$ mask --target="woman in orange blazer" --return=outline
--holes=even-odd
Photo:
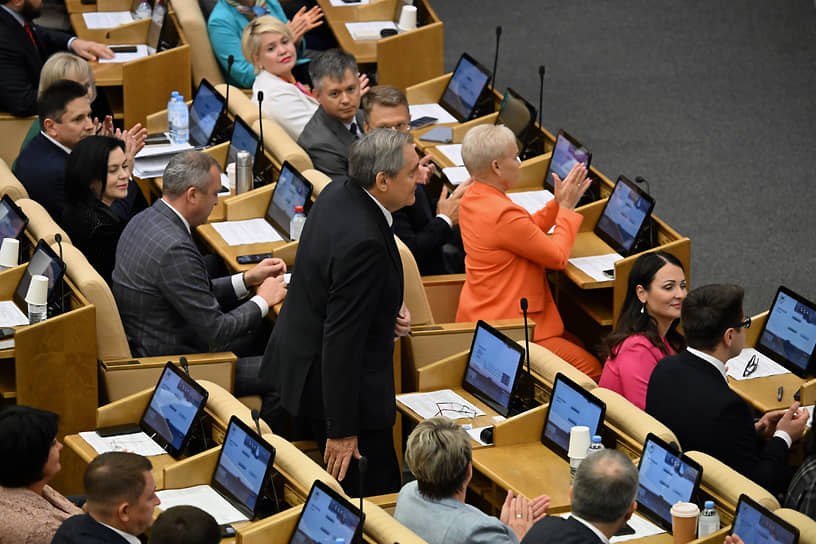
[[[459,210],[459,222],[466,255],[466,279],[460,297],[456,321],[496,320],[521,317],[520,298],[528,299],[528,315],[535,323],[533,340],[567,361],[597,381],[602,373],[599,361],[585,350],[566,338],[564,326],[551,294],[546,275],[546,269],[565,269],[582,217],[572,210],[590,183],[584,164],[576,164],[563,182],[554,174],[555,198],[533,216],[504,194],[517,183],[520,165],[515,136],[505,126],[481,125],[470,130],[463,141],[462,154],[465,165],[475,181],[462,198]],[[554,226],[552,238],[546,233]]]

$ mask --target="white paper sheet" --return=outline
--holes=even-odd
[[[7,300],[5,301],[0,301],[0,327],[9,327],[20,326],[29,324],[26,314],[22,312],[12,300]]]
[[[242,521],[249,521],[246,517],[213,489],[208,485],[201,485],[180,489],[164,490],[156,492],[161,502],[160,509],[165,510],[175,506],[195,506],[205,511],[214,517],[216,522],[220,525]]]
[[[89,30],[94,29],[107,29],[114,28],[123,24],[129,23],[134,21],[132,13],[128,11],[113,11],[111,12],[87,12],[82,14],[86,26]]]
[[[483,411],[450,389],[444,389],[438,391],[422,393],[416,393],[397,395],[397,399],[424,419],[442,415],[455,419],[485,415]],[[446,404],[451,409],[444,409],[440,415],[440,404]]]
[[[367,21],[365,22],[346,22],[345,25],[353,40],[377,40],[381,38],[381,30],[388,29],[398,30],[396,24],[392,21]]]
[[[610,281],[614,279],[614,276],[609,276],[603,271],[612,269],[614,274],[614,263],[624,258],[615,252],[610,254],[570,259],[568,261],[597,281]]]
[[[437,123],[441,124],[454,123],[458,123],[457,119],[441,106],[436,103],[430,103],[426,104],[413,104],[409,105],[409,111],[412,121],[424,117],[433,117],[437,119]]]
[[[744,348],[740,354],[726,362],[726,374],[739,381],[750,379],[758,378],[791,373],[787,369],[759,352],[752,348]],[[748,376],[744,377],[743,374],[746,367],[753,356],[757,356],[758,364],[757,369]]]
[[[545,207],[548,202],[554,199],[554,195],[548,190],[543,189],[542,190],[515,192],[511,193],[507,193],[507,196],[515,203],[526,209],[531,215]]]
[[[159,177],[163,175],[164,170],[172,155],[162,155],[150,157],[136,158],[132,169],[133,175],[139,178],[144,179]]]
[[[122,435],[107,437],[101,437],[94,431],[79,432],[79,435],[100,454],[108,452],[125,451],[145,456],[163,455],[167,452],[155,442],[145,432],[140,432]]]
[[[453,185],[458,185],[466,181],[470,178],[470,174],[464,166],[458,166],[456,167],[447,167],[442,169],[443,173],[447,178]]]
[[[143,149],[136,154],[136,159],[167,155],[168,161],[171,156],[186,150],[193,149],[193,146],[188,143],[182,144],[170,144],[148,145],[144,146]]]
[[[625,541],[639,539],[667,532],[648,520],[637,514],[634,514],[627,523],[631,528],[635,530],[635,533],[631,535],[617,536],[610,539],[610,542],[614,544]]]
[[[113,59],[105,59],[101,57],[97,60],[101,63],[124,63],[128,62],[149,56],[150,52],[146,44],[139,44],[134,47],[136,47],[136,52],[128,53],[115,53]]]
[[[462,144],[448,144],[437,146],[437,149],[455,165],[458,166],[464,166],[463,158],[461,154]]]
[[[277,231],[263,218],[257,218],[248,220],[217,222],[211,224],[229,246],[244,244],[265,243],[283,241],[283,239]]]

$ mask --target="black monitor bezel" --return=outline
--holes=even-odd
[[[498,114],[496,118],[495,124],[502,124],[502,113],[509,97],[522,103],[526,108],[530,116],[528,124],[518,133],[514,133],[517,139],[517,144],[519,148],[519,153],[522,153],[528,146],[534,134],[537,112],[536,108],[519,93],[509,86],[505,92]]]
[[[303,513],[305,512],[316,488],[328,495],[334,500],[340,503],[348,510],[358,517],[359,521],[355,532],[350,542],[362,542],[362,533],[365,516],[363,512],[346,498],[342,496],[324,482],[316,479],[313,484],[305,501],[302,508],[297,521],[288,542],[291,544],[303,518]]]
[[[760,342],[765,331],[772,312],[778,300],[780,293],[783,293],[810,307],[816,309],[816,305],[806,298],[784,286],[780,285],[769,308],[768,316],[764,322],[760,331],[756,338],[754,349],[784,367],[791,372],[801,378],[805,378],[813,373],[813,370],[816,365],[816,345],[811,353],[805,368],[803,369],[787,359],[783,356],[764,346]]]
[[[744,503],[757,510],[764,516],[770,519],[775,523],[794,535],[793,544],[797,544],[799,540],[800,534],[799,528],[781,517],[746,494],[742,493],[739,497],[734,513],[734,518],[728,533],[729,535],[733,535],[737,524],[736,519],[740,511],[740,506]]]
[[[304,205],[304,214],[308,214],[308,211],[311,207],[311,199],[314,189],[313,184],[299,171],[288,161],[284,161],[278,176],[278,181],[285,170],[289,170],[306,186],[307,190]],[[282,225],[278,223],[270,212],[271,209],[274,204],[274,197],[278,187],[278,182],[271,193],[270,200],[265,213],[265,218],[287,241],[291,241],[291,235],[289,225]]]
[[[548,166],[543,182],[543,188],[548,190],[554,193],[554,185],[552,179],[552,161],[555,155],[559,139],[563,138],[569,142],[573,146],[577,148],[584,148],[587,152],[587,160],[585,164],[588,171],[591,166],[592,152],[585,146],[563,129],[559,129],[552,147],[550,160]]]
[[[489,87],[492,75],[490,71],[466,52],[463,52],[458,61],[444,90],[440,96],[439,105],[447,111],[460,123],[469,120],[478,106],[480,97],[484,95],[485,89]],[[480,91],[476,101],[467,114],[463,115],[457,111],[455,107],[445,101],[444,98],[449,88],[455,74],[463,60],[465,60],[474,66],[482,73],[488,77]]]
[[[595,434],[602,435],[605,420],[606,408],[606,403],[594,395],[564,374],[559,371],[555,377],[551,392],[550,405],[547,412],[541,434],[541,442],[551,450],[564,459],[569,460],[568,447],[564,449],[558,443],[546,436],[546,431],[550,421],[550,410],[552,406],[552,398],[555,394],[556,389],[558,382],[563,382],[583,396],[590,404],[600,405],[601,409],[598,425]]]
[[[200,92],[202,87],[206,87],[208,91],[218,98],[221,104],[221,109],[206,142],[196,144],[191,141],[191,145],[205,147],[210,146],[213,142],[214,136],[218,133],[219,125],[224,122],[222,120],[226,114],[226,110],[227,106],[225,97],[218,92],[215,88],[206,78],[202,78],[198,87],[195,93],[190,107],[192,112],[193,105]]]
[[[616,182],[612,192],[606,202],[593,231],[598,237],[624,258],[636,253],[638,242],[644,231],[651,220],[651,216],[655,206],[655,202],[654,198],[636,184],[621,174]],[[627,248],[623,247],[615,238],[605,231],[600,228],[600,219],[604,217],[610,202],[618,187],[622,183],[636,192],[641,198],[645,198],[649,204],[649,208],[646,213],[642,222],[634,238],[633,238],[631,247]]]
[[[19,240],[19,236],[24,232],[27,227],[29,223],[29,219],[19,206],[14,202],[8,194],[4,194],[0,200],[8,207],[10,211],[16,214],[23,222],[23,226],[14,238]]]
[[[14,302],[25,312],[27,309],[27,304],[25,301],[26,293],[31,280],[31,275],[28,271],[28,267],[36,252],[43,251],[53,263],[55,261],[58,266],[58,272],[55,278],[53,287],[49,288],[48,297],[48,303],[53,302],[58,295],[56,288],[64,278],[66,270],[66,265],[46,242],[41,238],[37,244],[18,284],[13,297]]]

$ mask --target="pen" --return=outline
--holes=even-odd
[[[784,388],[783,386],[779,386],[778,390],[777,399],[779,401],[781,401],[783,397]]]

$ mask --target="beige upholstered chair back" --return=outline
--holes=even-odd
[[[300,172],[313,184],[313,198],[316,198],[331,181],[331,179],[324,173],[312,168]]]
[[[185,36],[191,47],[191,69],[194,88],[197,87],[201,79],[205,78],[214,85],[224,84],[224,78],[212,49],[207,31],[207,25],[197,0],[171,0],[171,4],[176,14]]]
[[[681,447],[675,435],[670,429],[619,394],[610,390],[599,387],[590,391],[593,395],[606,403],[605,421],[613,426],[630,440],[633,451],[639,454],[648,434],[652,433],[669,444],[673,442]]]
[[[29,196],[25,188],[13,173],[4,160],[0,159],[0,196],[7,194],[12,200],[16,201],[20,199],[27,199]]]
[[[376,542],[384,543],[397,542],[401,544],[420,544],[426,542],[408,528],[401,524],[383,509],[379,506],[365,499],[363,508],[366,516],[364,527],[364,532]]]
[[[780,508],[774,512],[785,520],[792,524],[800,530],[799,544],[816,544],[816,521],[808,516],[795,510],[786,508]]]
[[[69,244],[63,243],[63,258],[66,264],[66,274],[88,301],[96,307],[96,328],[98,359],[102,361],[131,358],[131,354],[116,302],[108,285],[87,260],[80,250]],[[52,244],[52,248],[57,251],[56,244]]]
[[[556,355],[549,350],[530,341],[530,362],[531,372],[539,377],[542,382],[551,392],[556,374],[560,372],[584,388],[591,391],[598,386],[590,377]],[[524,340],[519,340],[518,344],[524,348],[525,344]]]
[[[251,126],[257,135],[261,132],[260,126],[263,122],[263,133],[264,145],[266,152],[274,158],[276,162],[281,165],[286,161],[290,162],[300,173],[313,168],[312,161],[308,155],[279,125],[268,119],[254,121]]]
[[[37,116],[23,117],[17,117],[5,112],[0,112],[0,134],[2,134],[2,138],[0,138],[0,159],[11,165],[19,154],[24,139],[32,123],[37,120]]]
[[[251,127],[255,121],[259,119],[258,105],[253,103],[248,95],[241,89],[230,85],[228,109],[230,113],[239,117]],[[224,83],[214,86],[221,95],[226,97],[228,84]]]
[[[395,235],[395,241],[398,248],[402,263],[404,279],[404,301],[410,311],[412,326],[428,325],[434,323],[432,312],[424,288],[421,275],[413,255],[409,248]]]
[[[251,416],[251,409],[241,402],[231,393],[216,383],[206,380],[197,380],[209,393],[206,408],[216,420],[220,426],[224,429],[228,426],[230,417],[234,415],[238,417],[242,422],[254,429],[255,425],[254,421]],[[261,418],[260,425],[262,434],[272,432],[266,423]]]
[[[35,201],[27,198],[22,198],[15,202],[29,219],[27,230],[35,242],[42,238],[46,243],[51,244],[55,241],[54,234],[60,233],[64,244],[70,244],[70,238],[67,234],[56,222],[49,214],[42,205]]]
[[[315,480],[320,480],[345,497],[345,493],[337,480],[330,475],[310,457],[290,442],[277,435],[270,433],[263,436],[276,450],[275,462],[276,468],[285,474],[287,478],[293,483],[303,497],[307,495]]]

